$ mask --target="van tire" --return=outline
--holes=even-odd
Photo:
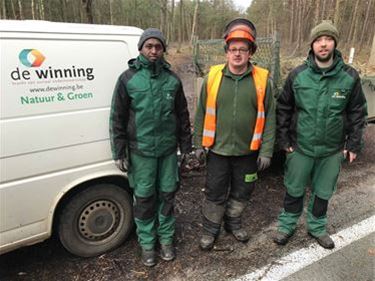
[[[133,226],[133,218],[132,201],[127,191],[113,184],[97,184],[88,187],[73,196],[63,208],[59,222],[58,229],[58,235],[63,246],[70,252],[75,255],[83,257],[93,257],[114,249],[123,243],[128,236]]]

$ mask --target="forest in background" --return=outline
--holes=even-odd
[[[206,39],[215,39],[221,37],[226,23],[236,17],[246,17],[255,23],[259,36],[269,36],[277,33],[284,48],[286,47],[292,54],[306,51],[309,42],[309,34],[312,27],[324,19],[331,19],[338,28],[340,35],[339,49],[347,50],[351,47],[355,47],[359,53],[364,52],[368,55],[375,39],[375,0],[253,0],[250,6],[243,12],[239,11],[231,0],[0,0],[1,9],[0,13],[1,19],[29,19],[67,22],[137,26],[141,28],[158,27],[163,31],[169,42],[191,43],[193,38]]]

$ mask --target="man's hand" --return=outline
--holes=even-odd
[[[206,152],[204,148],[199,148],[195,149],[194,153],[196,158],[197,158],[200,163],[205,163],[206,161]]]
[[[123,171],[121,172],[126,172],[128,171],[128,167],[129,165],[128,160],[124,158],[125,159],[121,159],[115,160],[115,164],[119,170]]]
[[[292,153],[294,151],[293,147],[289,147],[284,150],[288,153]]]
[[[257,160],[258,170],[261,171],[269,167],[271,163],[271,158],[269,157],[259,156]]]
[[[349,163],[351,163],[356,159],[357,155],[356,153],[346,150],[343,151],[344,157],[346,160],[348,156],[348,152],[349,154]]]

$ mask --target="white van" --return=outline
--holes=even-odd
[[[86,257],[97,255],[114,248],[124,242],[132,227],[132,199],[126,176],[117,169],[112,161],[109,137],[109,117],[112,94],[117,78],[127,67],[127,61],[138,55],[137,43],[143,30],[132,27],[61,23],[38,21],[22,21],[0,20],[0,50],[1,54],[0,87],[1,118],[0,123],[1,144],[0,153],[0,254],[20,247],[43,241],[56,231],[64,247],[73,254]]]

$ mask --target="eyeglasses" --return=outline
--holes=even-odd
[[[228,52],[232,54],[238,54],[236,53],[245,54],[249,52],[249,49],[242,48],[236,49],[238,48],[231,48],[227,50],[229,51]]]
[[[160,51],[164,48],[163,47],[161,44],[148,44],[144,45],[145,48],[149,50],[153,49],[154,47],[156,51]]]

